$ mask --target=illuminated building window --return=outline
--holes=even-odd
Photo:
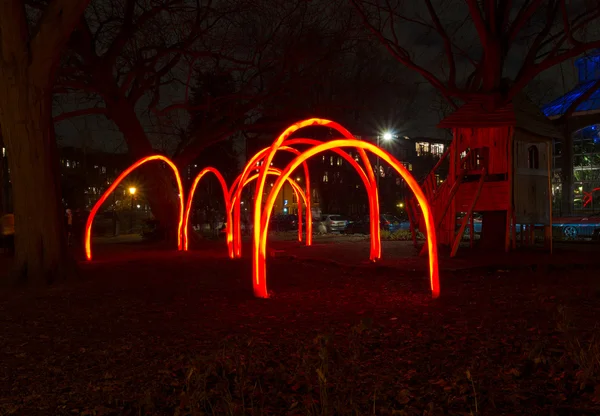
[[[6,150],[3,146],[2,151],[2,157],[5,157],[6,155]]]
[[[70,161],[68,160],[66,160],[66,167],[70,167]]]
[[[337,166],[341,166],[343,162],[342,158],[340,157],[338,157],[337,160]]]
[[[328,173],[329,172],[325,171],[323,176],[323,180],[321,181],[325,182],[328,182]]]
[[[432,155],[437,156],[441,156],[444,152],[444,145],[442,144],[431,144],[430,147],[430,151]]]
[[[430,144],[426,142],[418,142],[414,145],[416,146],[416,150],[417,156],[423,156],[430,153]]]
[[[330,156],[330,165],[333,166],[334,166],[334,157],[332,156]]]
[[[106,167],[102,166],[104,167],[101,167],[101,173],[104,174],[106,173]]]

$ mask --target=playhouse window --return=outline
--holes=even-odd
[[[539,169],[539,152],[537,146],[533,145],[528,148],[528,168],[533,169]]]

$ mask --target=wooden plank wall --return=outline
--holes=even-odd
[[[548,161],[551,156],[549,152],[549,140],[519,131],[515,134],[514,152],[515,164],[514,199],[515,214],[517,223],[524,224],[550,224],[550,214],[548,180],[549,176],[548,167]],[[538,168],[529,168],[529,150],[531,146],[536,146],[538,155]]]

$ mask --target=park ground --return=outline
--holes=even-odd
[[[462,250],[456,259],[441,258],[442,297],[432,301],[426,275],[426,259],[417,256],[410,242],[385,242],[381,263],[367,263],[368,243],[361,239],[318,239],[310,249],[282,237],[273,242],[268,261],[270,300],[253,299],[247,246],[244,260],[227,260],[223,242],[208,242],[188,253],[122,240],[120,244],[95,244],[95,261],[81,264],[81,279],[38,292],[3,289],[0,296],[0,415],[470,415],[600,415],[600,257],[596,246],[558,246],[553,256],[531,250],[507,257]]]

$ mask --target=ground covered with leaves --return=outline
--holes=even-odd
[[[327,262],[274,254],[268,265],[271,300],[252,299],[249,260],[229,261],[220,246],[187,253],[123,246],[99,253],[92,264],[82,264],[82,280],[40,292],[5,290],[0,294],[0,414],[5,415],[399,415],[600,414],[600,275],[598,266],[569,264],[574,259],[563,253],[564,264],[512,267],[445,268],[442,274],[442,298],[432,301],[423,269],[385,266]]]

